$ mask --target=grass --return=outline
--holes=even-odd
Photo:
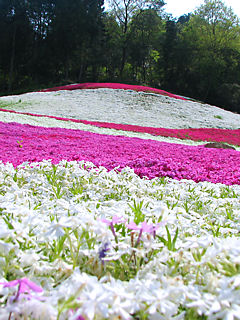
[[[6,101],[1,101],[0,99],[0,108],[10,108],[15,105],[21,104],[22,102],[20,98],[18,102]]]
[[[214,118],[219,119],[223,119],[223,117],[219,115],[214,115]]]
[[[3,109],[7,109],[12,110],[10,109],[15,109],[15,107],[22,107],[32,104],[28,102],[24,102],[20,99],[17,101],[12,101],[2,100],[2,102],[0,98],[0,108]]]

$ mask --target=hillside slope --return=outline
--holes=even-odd
[[[215,128],[236,129],[240,129],[240,115],[210,105],[188,100],[182,100],[169,97],[158,94],[141,92],[137,92],[130,90],[102,88],[98,89],[93,89],[69,91],[65,90],[48,92],[36,92],[13,96],[0,97],[0,107],[2,108],[25,112],[77,119],[119,123],[164,128]]]

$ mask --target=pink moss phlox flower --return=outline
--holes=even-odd
[[[31,291],[39,293],[43,292],[43,289],[39,286],[33,282],[26,278],[23,278],[14,280],[4,283],[0,283],[1,284],[2,284],[4,288],[9,287],[13,287],[18,286],[18,290],[15,299],[14,297],[14,301],[17,301],[21,293],[22,294],[26,293],[30,294],[31,292]]]
[[[39,286],[33,282],[26,278],[23,278],[14,280],[4,283],[0,283],[1,284],[2,284],[4,288],[7,287],[13,287],[19,285],[19,293],[23,293],[28,292],[28,293],[32,291],[37,292],[43,292],[43,289]]]
[[[119,217],[116,215],[115,214],[112,218],[112,220],[102,219],[100,220],[109,226],[112,224],[124,223],[126,220],[121,217]]]
[[[126,224],[126,226],[128,229],[135,230],[142,230],[142,232],[146,232],[152,234],[157,230],[160,224],[155,224],[157,225],[152,224],[148,224],[148,223],[144,221],[140,224],[142,225],[138,225],[134,222],[132,221],[128,224]]]
[[[115,239],[116,243],[118,243],[118,239],[114,228],[114,224],[123,223],[126,221],[126,220],[121,217],[119,217],[115,215],[112,218],[112,220],[102,219],[99,220],[101,221],[108,225],[108,227],[109,225]]]
[[[161,224],[162,223],[155,224],[157,225],[152,224],[148,224],[148,223],[144,221],[140,224],[142,225],[138,225],[133,221],[128,224],[126,224],[126,227],[131,230],[139,230],[139,233],[138,238],[136,242],[135,247],[137,247],[139,243],[143,232],[146,232],[152,234],[154,237],[155,239],[156,231]]]

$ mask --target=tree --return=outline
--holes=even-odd
[[[122,76],[127,56],[127,50],[129,43],[130,38],[129,37],[129,28],[133,15],[139,15],[146,9],[153,9],[156,11],[160,10],[164,5],[164,1],[160,0],[122,0],[110,0],[110,4],[114,15],[116,17],[117,21],[121,28],[121,36],[122,54],[120,68],[120,76]]]
[[[153,83],[155,79],[154,72],[154,68],[156,60],[159,54],[158,50],[158,46],[160,39],[163,35],[164,29],[164,24],[162,19],[155,10],[151,9],[145,9],[140,14],[136,13],[132,18],[130,25],[129,38],[130,39],[128,47],[129,53],[128,61],[129,61],[132,67],[132,74],[137,81],[145,83],[148,82]]]
[[[94,73],[93,58],[97,58],[96,51],[99,45],[99,38],[103,28],[102,23],[104,1],[92,0],[56,0],[55,11],[55,15],[50,36],[49,37],[52,49],[55,53],[55,67],[58,71],[58,75],[56,74],[59,78],[67,80],[72,77],[79,80],[84,77],[90,64],[92,68],[92,74]]]
[[[166,23],[165,24],[165,30],[163,48],[163,57],[164,79],[164,83],[166,87],[166,89],[170,89],[171,91],[171,82],[176,81],[175,76],[175,58],[174,60],[176,53],[177,33],[178,31],[176,22],[173,20],[167,19]]]
[[[239,62],[235,60],[238,55],[234,53],[239,52],[240,38],[240,32],[239,21],[237,17],[233,12],[231,8],[226,7],[222,1],[218,0],[205,0],[204,4],[197,9],[194,15],[192,15],[188,24],[182,33],[183,40],[187,42],[192,49],[191,52],[191,81],[191,85],[195,87],[195,93],[197,93],[198,97],[204,100],[209,99],[214,96],[219,85],[224,81],[232,77],[232,73]]]
[[[115,16],[111,13],[107,12],[104,16],[103,21],[104,26],[103,43],[103,52],[102,54],[104,58],[104,79],[112,81],[118,78],[119,70],[119,62],[121,59],[121,49],[122,51],[121,42],[121,29],[115,18]]]
[[[54,16],[55,0],[28,0],[26,4],[26,8],[28,17],[34,31],[36,40],[42,40],[46,38],[50,30],[52,22],[54,18]]]
[[[4,33],[1,32],[0,39],[1,43],[5,46],[1,46],[1,58],[3,71],[7,77],[5,79],[8,85],[6,89],[11,92],[14,82],[17,81],[18,76],[24,69],[29,58],[29,52],[27,49],[31,41],[32,36],[32,32],[30,23],[26,13],[26,1],[22,0],[0,0],[0,10],[1,30],[4,30]]]
[[[54,20],[55,0],[28,0],[26,7],[26,13],[30,22],[33,34],[31,47],[32,51],[31,56],[29,60],[28,66],[28,73],[31,79],[32,83],[39,85],[39,83],[45,83],[50,80],[52,76],[50,67],[52,54],[49,49],[49,42],[47,41],[50,33],[52,29],[52,24]]]

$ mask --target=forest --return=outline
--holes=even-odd
[[[240,114],[240,24],[238,16],[221,0],[207,0],[193,12],[185,14],[177,19],[166,13],[164,7],[167,1],[157,0],[107,0],[67,0],[0,0],[0,95],[5,95],[36,90],[52,86],[88,82],[118,82],[151,86],[218,106]]]

